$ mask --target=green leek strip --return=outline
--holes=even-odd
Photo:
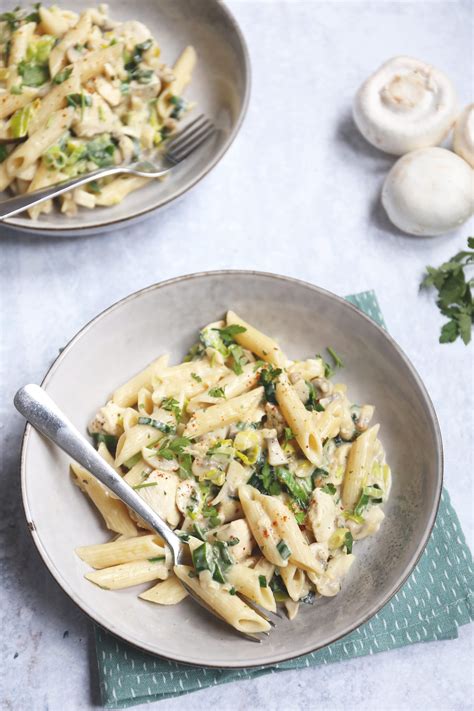
[[[285,560],[287,560],[291,555],[291,550],[283,539],[281,539],[277,545],[276,547],[281,557]]]
[[[176,434],[176,427],[154,419],[149,417],[138,417],[138,424],[143,425],[147,425],[153,427],[166,434]]]
[[[259,584],[261,588],[267,588],[267,581],[265,575],[259,575]]]
[[[138,490],[144,488],[150,487],[157,486],[157,482],[146,482],[136,485],[135,484],[132,488],[135,490]]]
[[[197,573],[206,571],[214,572],[215,563],[212,548],[209,543],[204,542],[192,552],[192,557],[193,565]]]
[[[160,562],[165,561],[166,557],[164,556],[156,556],[158,557],[149,558],[148,561],[151,562]]]
[[[97,448],[101,442],[104,443],[111,454],[115,455],[115,453],[118,441],[118,437],[108,434],[104,433],[88,432],[92,439],[95,447]]]

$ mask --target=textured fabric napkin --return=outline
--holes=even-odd
[[[474,619],[474,573],[472,557],[447,492],[444,489],[435,526],[425,551],[413,573],[403,587],[382,610],[367,623],[346,637],[318,651],[293,660],[268,667],[236,670],[221,670],[183,665],[141,652],[121,641],[101,628],[96,627],[96,646],[102,702],[106,708],[121,708],[181,695],[210,686],[292,669],[311,667],[388,650],[418,642],[456,638],[458,627]],[[374,292],[368,291],[346,298],[380,325],[386,327]]]

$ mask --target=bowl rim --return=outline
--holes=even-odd
[[[103,230],[110,231],[114,228],[121,227],[142,219],[156,211],[163,209],[182,197],[191,190],[214,169],[227,152],[235,140],[241,128],[247,113],[250,99],[252,84],[252,70],[249,49],[243,32],[233,13],[223,0],[206,0],[216,4],[227,18],[236,35],[242,51],[244,82],[242,104],[236,121],[227,138],[208,164],[204,167],[185,185],[158,205],[147,207],[128,216],[85,225],[65,225],[49,226],[43,225],[37,220],[31,220],[31,224],[19,224],[16,217],[5,219],[4,224],[11,229],[28,234],[55,236],[79,236],[89,234],[96,234]]]
[[[29,440],[33,427],[27,422],[21,444],[20,466],[22,501],[28,528],[38,551],[49,572],[67,595],[92,621],[113,635],[143,652],[160,658],[164,658],[187,665],[210,668],[233,669],[264,667],[288,661],[319,650],[345,637],[370,620],[395,596],[405,583],[418,563],[430,538],[437,516],[442,495],[444,464],[442,437],[435,409],[425,385],[417,371],[405,353],[387,331],[349,301],[323,288],[299,279],[265,271],[237,269],[221,269],[197,272],[174,277],[148,286],[132,293],[109,306],[87,322],[69,341],[49,367],[41,383],[41,387],[46,387],[68,352],[72,349],[77,341],[94,325],[113,311],[149,292],[162,289],[174,284],[217,276],[248,276],[268,279],[283,283],[295,284],[335,300],[344,308],[354,312],[382,334],[386,341],[396,350],[418,385],[429,414],[435,437],[437,460],[435,499],[426,528],[403,574],[391,587],[387,594],[366,613],[361,615],[353,622],[347,625],[342,632],[315,646],[304,647],[298,654],[277,654],[272,660],[263,662],[238,663],[223,665],[217,661],[204,663],[198,659],[184,658],[177,655],[160,654],[151,650],[138,641],[123,637],[108,620],[99,615],[82,600],[76,592],[62,577],[60,572],[49,558],[48,554],[39,537],[29,509],[26,488],[26,459]]]

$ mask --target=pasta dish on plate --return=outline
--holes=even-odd
[[[170,365],[164,354],[116,390],[88,427],[100,454],[189,545],[193,565],[171,565],[171,556],[160,537],[144,530],[147,525],[81,466],[71,465],[77,485],[89,496],[116,537],[111,542],[77,548],[77,555],[95,570],[85,576],[101,588],[113,590],[150,582],[155,584],[138,597],[162,605],[176,604],[188,595],[179,580],[183,580],[221,616],[242,632],[265,631],[269,624],[243,601],[239,594],[273,612],[281,602],[291,620],[296,616],[300,603],[312,603],[318,596],[334,597],[354,560],[354,542],[376,533],[385,517],[382,508],[390,493],[391,475],[378,434],[380,426],[371,424],[374,406],[350,402],[345,384],[333,382],[334,369],[343,365],[339,356],[329,347],[332,366],[319,355],[305,360],[289,360],[277,343],[229,310],[225,320],[209,324],[200,331],[199,340],[180,365]]]
[[[0,192],[9,188],[15,194],[31,192],[100,168],[138,160],[146,152],[148,158],[158,155],[168,137],[174,133],[181,119],[193,107],[181,96],[191,79],[197,56],[192,46],[186,47],[172,68],[162,62],[159,45],[145,25],[135,20],[116,22],[109,17],[106,4],[86,10],[81,14],[37,4],[32,11],[18,9],[0,14]],[[122,176],[93,182],[61,197],[61,211],[69,215],[75,215],[79,206],[91,208],[118,204],[129,194],[149,182],[149,178]],[[29,216],[35,219],[43,212],[51,212],[53,205],[51,201],[29,208]]]

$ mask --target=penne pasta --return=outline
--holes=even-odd
[[[155,580],[165,580],[168,576],[169,572],[167,566],[160,561],[141,560],[121,564],[94,571],[85,575],[86,578],[100,587],[109,590],[115,590],[130,587]]]
[[[169,365],[167,356],[161,356],[115,391],[88,425],[100,454],[190,548],[184,554],[187,565],[172,566],[171,552],[145,521],[124,506],[86,472],[80,481],[112,530],[121,534],[119,540],[77,548],[76,554],[93,569],[86,577],[100,587],[118,589],[153,580],[156,584],[139,595],[142,600],[164,605],[178,604],[192,590],[216,615],[247,634],[268,630],[266,619],[256,613],[253,604],[274,613],[280,603],[291,620],[298,614],[300,602],[312,602],[315,594],[327,597],[337,595],[355,558],[352,550],[359,540],[377,533],[384,520],[383,504],[388,500],[392,478],[378,434],[380,426],[367,427],[375,408],[351,403],[344,383],[332,384],[321,356],[289,363],[278,349],[265,364],[257,360],[271,341],[230,311],[230,320],[210,323],[200,331],[199,339],[181,364]]]
[[[258,406],[263,394],[263,388],[257,388],[252,391],[210,407],[208,409],[196,412],[188,423],[184,432],[184,436],[192,438],[202,435],[217,429],[245,419],[246,413]]]
[[[253,352],[260,358],[278,367],[286,367],[288,360],[276,342],[272,339],[262,333],[243,320],[234,311],[228,311],[226,318],[227,325],[239,326],[245,329],[244,333],[239,333],[235,336],[235,340],[242,346]]]
[[[156,584],[156,585],[139,595],[141,599],[158,604],[165,605],[172,605],[177,604],[187,597],[188,593],[175,575],[170,575],[167,579]]]
[[[238,630],[245,633],[253,633],[269,631],[270,624],[248,606],[235,594],[230,594],[229,590],[219,586],[215,587],[203,586],[197,577],[191,577],[189,574],[193,572],[191,567],[183,565],[174,566],[175,575],[189,587],[223,619]]]
[[[129,562],[153,558],[158,562],[165,564],[165,550],[158,542],[158,538],[154,535],[144,535],[119,540],[103,544],[93,545],[77,548],[75,552],[81,559],[95,569],[101,569]]]

